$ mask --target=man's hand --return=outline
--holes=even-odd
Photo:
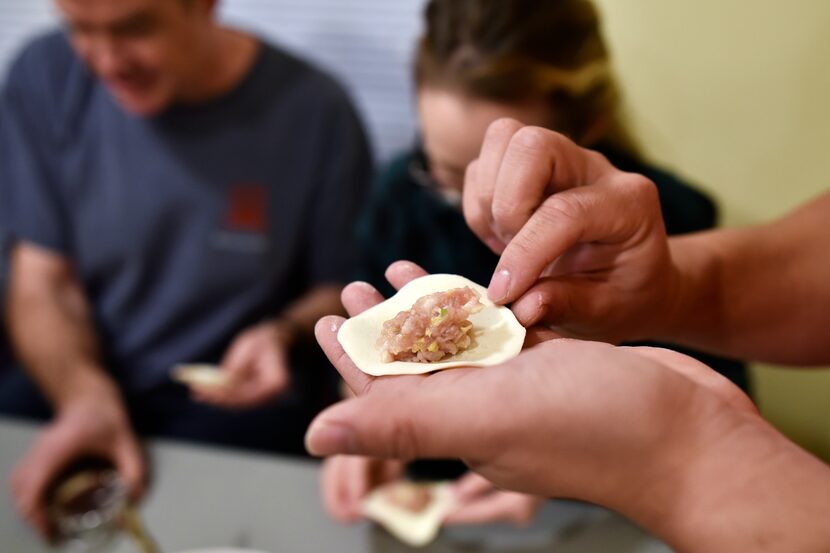
[[[314,454],[348,453],[400,458],[462,458],[475,470],[505,489],[551,496],[573,496],[591,499],[617,487],[625,488],[648,472],[648,464],[658,464],[672,448],[684,449],[685,423],[695,425],[695,417],[683,418],[683,412],[704,407],[757,419],[757,412],[749,399],[727,380],[695,360],[672,351],[648,348],[617,348],[606,344],[559,339],[541,343],[503,365],[478,369],[455,369],[424,375],[373,378],[357,369],[342,349],[336,337],[342,318],[326,317],[317,326],[317,339],[350,388],[360,397],[342,403],[322,413],[308,431],[308,446]],[[350,285],[343,291],[343,302],[350,314],[356,314],[380,301],[380,295],[364,283]],[[424,273],[411,263],[396,263],[386,274],[396,288]],[[612,474],[631,471],[618,481]],[[642,455],[654,448],[655,455]]]
[[[126,414],[118,401],[109,398],[107,394],[93,394],[82,398],[78,398],[65,406],[40,435],[24,458],[20,460],[10,479],[12,493],[18,512],[46,538],[50,538],[53,530],[50,526],[46,511],[46,495],[55,478],[69,465],[86,457],[95,457],[109,462],[116,468],[127,487],[133,500],[140,498],[144,487],[145,464],[139,445],[132,431]]]
[[[701,363],[673,351],[651,348],[621,348],[600,343],[558,339],[539,344],[500,366],[440,371],[432,374],[373,378],[356,368],[335,337],[343,319],[327,316],[316,327],[319,343],[357,397],[323,411],[311,426],[306,438],[308,450],[317,455],[350,454],[402,459],[423,458],[461,458],[474,470],[503,489],[551,497],[572,497],[604,505],[625,514],[678,549],[688,551],[743,550],[765,543],[763,551],[813,551],[830,536],[822,518],[830,506],[830,474],[826,465],[793,445],[762,420],[751,401],[734,385]],[[380,295],[364,283],[345,288],[343,303],[352,316],[380,301]],[[396,288],[423,273],[411,264],[397,263],[386,274]]]
[[[326,459],[322,466],[321,479],[321,490],[324,507],[330,516],[336,520],[346,523],[356,522],[363,517],[362,507],[363,502],[368,494],[377,487],[400,478],[403,473],[404,463],[393,459],[382,459],[359,456],[336,455]]]
[[[661,326],[664,315],[672,306],[675,271],[672,264],[656,187],[645,177],[616,170],[602,155],[580,148],[561,135],[546,129],[523,126],[515,120],[504,119],[494,122],[487,131],[480,155],[467,169],[464,191],[464,215],[472,230],[501,257],[489,287],[491,300],[504,304],[513,302],[512,310],[525,326],[541,323],[552,325],[563,334],[612,342],[649,337]]]
[[[274,400],[289,387],[291,379],[288,361],[288,350],[295,337],[291,327],[277,320],[263,323],[242,332],[231,344],[221,364],[222,370],[228,373],[228,384],[221,387],[193,387],[193,395],[196,400],[219,406],[234,409],[252,408]]]
[[[400,460],[349,455],[335,455],[324,460],[321,472],[321,489],[323,504],[328,514],[337,521],[345,523],[357,522],[363,518],[362,506],[368,494],[378,487],[401,478],[404,472],[404,463]],[[453,491],[459,506],[445,518],[445,524],[458,525],[482,524],[497,522],[508,522],[522,527],[530,523],[542,502],[543,498],[496,489],[493,484],[477,474],[470,472],[453,485]]]
[[[448,515],[444,522],[449,525],[471,525],[504,522],[522,527],[527,526],[531,523],[544,500],[542,497],[497,489],[490,481],[474,472],[469,472],[456,482],[453,489],[457,503],[457,508]]]

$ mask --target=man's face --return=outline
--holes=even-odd
[[[121,107],[134,114],[147,116],[157,114],[173,103],[191,82],[196,68],[200,67],[205,35],[212,22],[212,2],[207,0],[55,0],[67,24],[73,46],[79,56],[108,88]]]

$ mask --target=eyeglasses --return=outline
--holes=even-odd
[[[435,178],[430,168],[428,158],[419,144],[415,149],[408,166],[408,172],[413,181],[433,195],[456,208],[461,207],[461,193],[459,189],[442,185]]]
[[[439,187],[438,183],[434,179],[430,171],[428,160],[422,148],[418,145],[415,149],[408,166],[409,175],[416,183],[423,187],[433,189]]]

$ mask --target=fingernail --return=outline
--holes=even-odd
[[[336,322],[332,322],[330,326],[330,329],[332,333],[336,333],[338,330],[338,325]]]
[[[535,298],[536,308],[533,315],[531,320],[528,322],[531,324],[535,324],[539,322],[546,314],[549,308],[548,304],[545,297],[541,294],[537,294]]]
[[[508,295],[510,283],[510,273],[506,270],[501,270],[494,274],[488,288],[488,295],[491,300],[495,302],[501,302]]]
[[[307,433],[305,439],[305,445],[308,452],[313,455],[318,456],[337,454],[347,454],[356,452],[356,440],[353,431],[349,428],[341,424],[325,422],[317,422],[312,424]]]

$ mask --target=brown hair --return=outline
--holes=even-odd
[[[603,139],[635,155],[636,148],[617,117],[619,93],[609,65],[609,55],[600,31],[599,15],[590,0],[431,0],[425,10],[426,29],[418,47],[414,66],[416,86],[432,85],[460,91],[473,97],[508,102],[543,100],[549,103],[555,116],[552,127],[579,142],[599,119],[606,118],[610,128]]]

